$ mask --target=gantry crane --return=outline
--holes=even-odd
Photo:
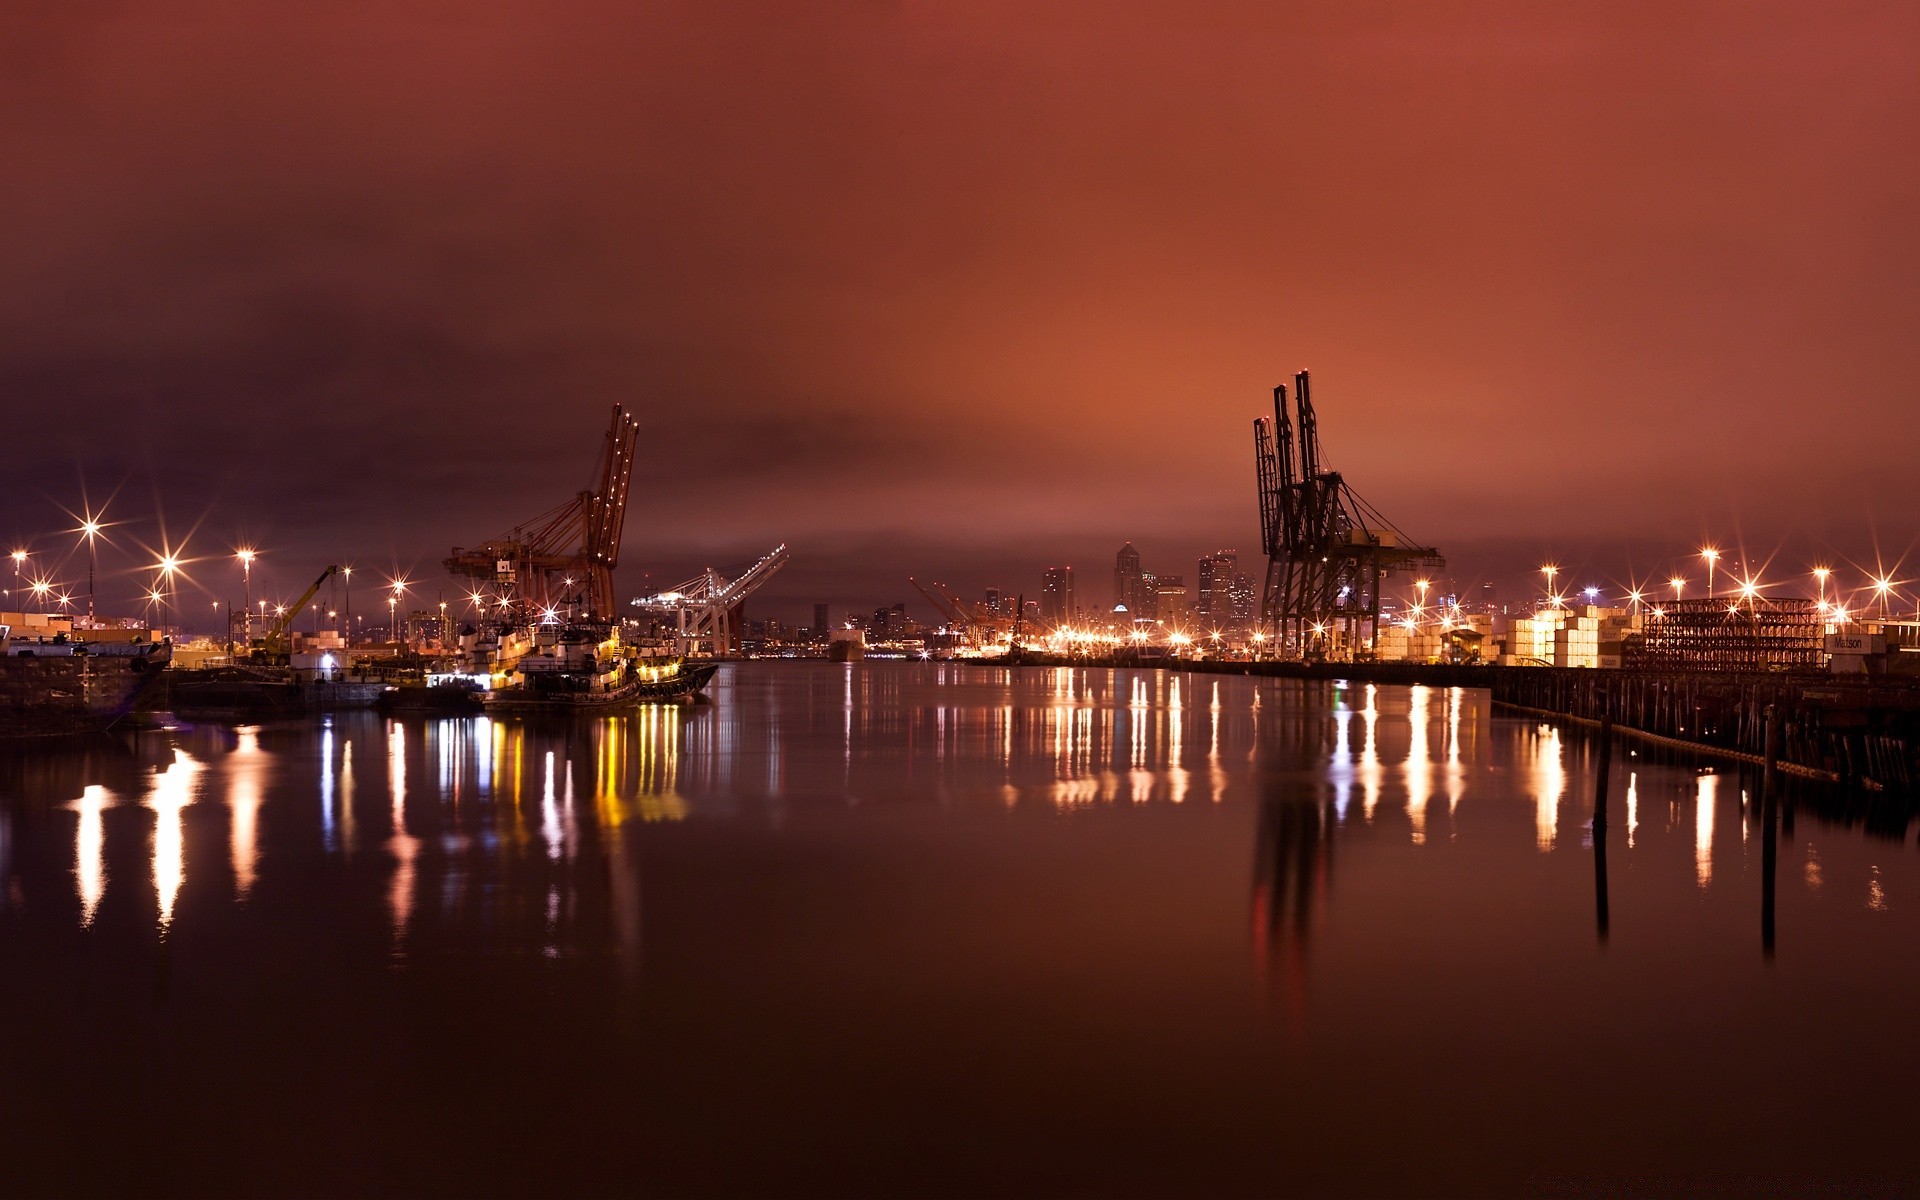
[[[1434,572],[1445,563],[1436,549],[1417,545],[1351,490],[1339,473],[1327,470],[1323,464],[1307,371],[1295,376],[1295,420],[1289,420],[1285,385],[1274,388],[1274,417],[1254,420],[1256,467],[1263,546],[1269,560],[1260,624],[1281,654],[1343,659],[1372,651],[1378,626],[1381,581],[1394,570]]]
[[[711,566],[697,576],[670,589],[636,598],[631,603],[642,615],[670,628],[682,653],[708,653],[720,657],[737,651],[741,610],[746,599],[784,566],[789,558],[787,547],[783,542],[732,579]]]
[[[958,597],[945,585],[938,582],[923,586],[914,577],[909,577],[909,583],[932,603],[950,629],[962,632],[973,645],[983,647],[991,644],[1010,629],[1012,623],[1009,619],[994,612],[985,604]]]
[[[456,547],[444,565],[450,573],[480,581],[517,619],[534,619],[543,613],[560,613],[612,621],[616,609],[611,574],[617,564],[639,422],[615,403],[590,488],[503,535],[469,548]]]

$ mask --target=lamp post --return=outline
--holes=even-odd
[[[353,620],[351,610],[351,577],[354,569],[350,564],[342,567],[341,572],[345,582],[344,590],[345,594],[344,608],[346,632],[346,645],[350,648],[352,643],[353,629]]]
[[[397,595],[387,598],[390,610],[391,634],[391,640],[397,645],[399,641],[397,623]]]
[[[1719,553],[1716,548],[1702,548],[1701,557],[1705,560],[1707,569],[1707,595],[1710,600],[1715,595],[1714,584],[1714,575]]]
[[[1823,566],[1816,566],[1812,572],[1816,579],[1818,591],[1818,607],[1821,612],[1827,611],[1826,592],[1827,580],[1831,573],[1830,568]]]
[[[1883,622],[1888,618],[1888,598],[1892,585],[1890,578],[1886,576],[1879,576],[1874,581],[1874,588],[1878,596],[1880,604],[1880,615]]]
[[[1549,604],[1553,605],[1556,595],[1554,588],[1554,581],[1559,569],[1555,564],[1542,565],[1541,571],[1546,579],[1547,598]]]
[[[243,548],[237,551],[236,556],[242,567],[243,573],[243,639],[250,647],[251,641],[252,614],[253,610],[250,586],[250,569],[256,555],[255,551],[250,548]],[[229,629],[229,645],[231,651],[231,633]]]
[[[101,527],[100,523],[92,517],[85,518],[79,531],[83,536],[87,546],[88,556],[88,604],[87,619],[89,629],[94,628],[96,619],[95,604],[96,539]]]
[[[1668,581],[1674,592],[1674,597],[1677,602],[1683,598],[1683,590],[1685,581],[1682,577],[1674,576]]]
[[[22,548],[12,551],[10,556],[13,562],[15,571],[15,582],[14,591],[20,591],[21,579],[24,563],[28,556],[28,552]]]

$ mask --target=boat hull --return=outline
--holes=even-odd
[[[81,655],[66,657],[11,657],[0,659],[0,739],[74,736],[106,731],[126,718],[142,695],[163,673],[161,665],[142,658],[121,656],[99,657]]]
[[[643,704],[685,699],[700,693],[718,670],[717,663],[700,663],[686,666],[669,678],[653,681],[634,679],[620,687],[600,692],[521,688],[501,689],[484,694],[484,710],[490,714],[582,712],[606,712]]]

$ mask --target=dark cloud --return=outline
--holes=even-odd
[[[0,262],[0,401],[16,430],[0,447],[2,532],[29,537],[64,521],[41,494],[77,505],[76,467],[98,486],[136,479],[117,504],[164,510],[211,547],[258,539],[299,579],[333,556],[429,571],[448,546],[497,532],[583,487],[609,404],[642,412],[648,460],[628,527],[627,562],[661,577],[790,541],[799,556],[770,594],[792,614],[815,595],[864,606],[902,595],[908,572],[1025,587],[1051,561],[1102,562],[1128,537],[1170,563],[1253,539],[1247,422],[1295,367],[1315,368],[1330,456],[1369,498],[1468,572],[1520,581],[1542,553],[1628,565],[1709,538],[1753,537],[1790,559],[1908,540],[1920,504],[1903,477],[1913,457],[1911,327],[1919,303],[1920,81],[1907,62],[1920,19],[1907,8],[1803,6],[752,4],[336,2],[294,6],[154,2],[9,6],[0,16]]]

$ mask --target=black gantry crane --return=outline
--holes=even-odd
[[[1256,464],[1263,548],[1269,560],[1259,625],[1278,654],[1308,658],[1347,659],[1371,654],[1378,626],[1381,581],[1394,571],[1436,572],[1445,562],[1436,549],[1418,545],[1359,497],[1339,474],[1323,466],[1308,371],[1295,376],[1294,411],[1290,420],[1285,385],[1274,387],[1274,416],[1254,421]]]

